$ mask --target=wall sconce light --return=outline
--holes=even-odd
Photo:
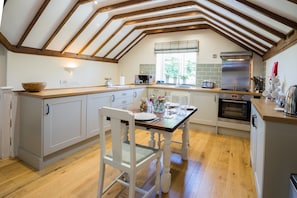
[[[64,70],[68,72],[69,75],[72,75],[74,70],[76,70],[74,69],[78,67],[74,64],[72,63],[68,63],[70,64],[66,64],[68,65],[64,67]]]

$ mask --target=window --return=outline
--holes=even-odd
[[[185,53],[179,52],[181,53],[166,53],[156,54],[156,61],[157,59],[156,68],[156,79],[158,80],[162,79],[163,81],[164,79],[166,83],[172,83],[187,84],[196,85],[196,68],[197,56],[197,52],[183,52]]]

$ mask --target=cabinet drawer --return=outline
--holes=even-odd
[[[116,107],[118,108],[120,107],[129,105],[133,103],[133,97],[131,96],[132,97],[119,98],[115,98],[112,102],[112,107]]]
[[[112,107],[120,108],[125,107],[124,109],[127,109],[129,105],[131,105],[133,102],[133,92],[128,90],[124,91],[122,91],[114,92],[112,96]]]
[[[113,96],[115,99],[127,97],[133,97],[133,91],[131,90],[126,90],[124,91],[117,91],[113,92]]]

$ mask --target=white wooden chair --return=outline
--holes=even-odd
[[[129,187],[129,198],[135,197],[135,191],[143,194],[143,197],[146,197],[155,191],[158,195],[160,192],[160,162],[161,150],[135,144],[135,125],[134,114],[130,111],[106,107],[102,107],[99,111],[100,142],[100,167],[98,189],[98,197],[100,197],[117,182]],[[136,187],[136,175],[139,170],[153,161],[153,160],[157,160],[156,165],[156,175],[155,184],[148,190],[146,190]],[[104,189],[103,188],[104,184],[105,168],[107,164],[121,171],[121,174]],[[106,144],[106,134],[103,124],[107,117],[110,118],[111,130],[112,147],[110,151],[107,151]],[[129,141],[123,141],[122,129],[128,130]],[[124,174],[128,174],[128,180],[126,181],[121,179]]]
[[[170,101],[173,103],[178,103],[178,104],[186,106],[190,104],[190,93],[186,92],[174,92],[174,91],[170,93],[169,98],[170,96]],[[160,143],[165,140],[163,138],[162,141],[159,133],[158,138],[158,145],[160,148]],[[178,143],[178,144],[182,144],[182,142],[173,140],[171,140],[171,142]],[[190,145],[189,138],[187,138],[188,140],[188,145]],[[178,128],[181,129],[184,127],[183,125]],[[179,113],[178,111],[180,110],[177,110],[177,113]]]

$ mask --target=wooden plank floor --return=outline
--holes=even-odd
[[[256,193],[249,157],[249,140],[240,138],[213,134],[190,130],[190,140],[189,161],[183,161],[178,153],[173,153],[171,157],[171,163],[172,185],[169,193],[161,195],[163,197],[177,198],[181,197],[190,198],[194,197],[209,198],[251,198],[256,197]],[[99,171],[99,144],[95,144],[87,148],[48,166],[40,171],[34,170],[17,159],[0,160],[0,197],[28,197],[32,198],[43,197],[87,197],[89,198],[96,197],[97,187],[97,182]],[[154,180],[153,176],[154,162],[145,170],[138,173],[138,185],[149,186]],[[104,197],[127,197],[127,189],[119,185],[115,185]],[[149,137],[147,132],[141,131],[137,131],[137,141],[143,143],[147,142]],[[109,179],[117,173],[110,168],[107,168],[107,178]],[[180,151],[180,145],[172,143],[172,151]],[[180,130],[174,133],[173,139],[181,139]]]

